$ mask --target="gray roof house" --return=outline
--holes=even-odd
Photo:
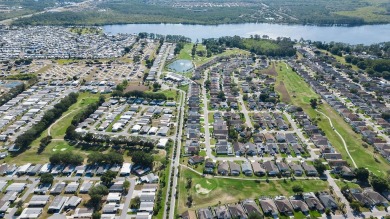
[[[230,219],[232,218],[229,212],[227,207],[223,205],[219,206],[218,206],[214,208],[216,218],[219,219]]]
[[[274,202],[280,213],[286,215],[292,215],[294,211],[294,210],[291,204],[288,199],[282,196],[275,198]]]
[[[228,207],[231,217],[234,218],[247,219],[248,217],[245,212],[243,208],[240,204],[236,203],[238,204],[234,204],[228,205]]]
[[[200,208],[202,209],[198,209],[196,212],[197,215],[199,219],[213,219],[214,217],[213,213],[211,212],[209,208]]]
[[[227,162],[225,161],[219,163],[217,168],[218,174],[223,175],[228,175],[229,171],[229,166]]]
[[[293,162],[290,162],[289,165],[293,172],[295,176],[302,176],[304,172],[303,168],[299,165]]]
[[[259,202],[261,207],[264,213],[264,214],[269,215],[276,216],[278,215],[278,211],[276,206],[273,200],[269,198],[262,198],[258,200],[260,201]]]
[[[65,203],[68,199],[68,197],[62,196],[55,196],[54,200],[53,201],[50,205],[48,209],[48,212],[53,213],[59,213],[63,207]]]
[[[198,219],[213,219],[214,217],[212,211],[208,208],[200,208],[202,209],[198,209],[196,212]]]
[[[309,208],[310,209],[315,210],[317,210],[321,212],[325,211],[323,206],[319,200],[314,194],[315,193],[306,193],[303,195],[304,199],[304,200]]]
[[[318,174],[318,173],[314,166],[310,165],[309,165],[305,162],[304,162],[301,164],[303,168],[304,169],[307,176],[317,176]]]
[[[325,208],[334,209],[338,209],[338,207],[337,203],[331,195],[325,192],[321,192],[323,193],[320,193],[318,197],[319,197],[320,200]]]
[[[247,161],[245,163],[244,161],[241,165],[241,167],[243,174],[245,174],[247,176],[251,176],[253,175],[252,166],[251,168],[251,163]]]
[[[253,171],[256,176],[264,176],[266,173],[265,169],[262,166],[259,162],[256,161],[251,163]]]
[[[244,200],[242,203],[243,208],[245,209],[247,214],[249,215],[254,214],[254,215],[258,215],[262,216],[261,210],[260,209],[254,200],[246,199],[248,200]]]
[[[232,161],[229,161],[230,173],[230,175],[235,176],[236,176],[240,175],[241,171],[240,165]]]
[[[279,171],[277,167],[274,163],[273,161],[267,161],[263,163],[263,166],[269,176],[275,176],[279,174]]]

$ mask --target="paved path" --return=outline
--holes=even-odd
[[[71,111],[64,115],[58,119],[53,123],[49,126],[48,131],[48,136],[51,136],[51,128],[60,121],[64,118],[72,113],[77,110],[79,109],[75,109]]]
[[[339,132],[335,129],[331,120],[327,115],[320,111],[316,109],[315,110],[315,111],[321,114],[327,118],[332,128],[338,136],[339,136],[343,143],[345,149],[355,168],[357,168],[357,166],[354,160],[349,151],[346,143],[344,139]]]
[[[130,186],[127,194],[126,197],[123,208],[121,214],[120,219],[125,219],[127,218],[127,214],[132,197],[134,191],[135,185],[135,179],[130,179],[129,182],[130,182]]]

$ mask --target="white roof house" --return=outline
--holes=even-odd
[[[31,165],[31,163],[27,163],[27,164],[20,166],[16,172],[16,173],[20,175],[25,174],[27,170]]]
[[[131,164],[129,163],[123,163],[122,167],[120,171],[120,175],[122,176],[126,175],[130,175],[131,168]]]
[[[168,143],[168,138],[162,138],[160,139],[159,140],[159,141],[157,145],[158,148],[165,148],[167,143]]]
[[[42,214],[43,208],[25,208],[22,212],[19,218],[22,219],[39,218],[40,215]]]
[[[26,185],[26,183],[13,183],[7,187],[6,192],[13,191],[17,192],[21,192],[25,189]]]
[[[50,170],[49,166],[50,168],[50,164],[49,163],[45,163],[41,168],[39,172],[42,174],[43,173],[48,173]]]
[[[107,197],[107,202],[112,202],[119,203],[121,199],[121,193],[109,193]]]
[[[139,125],[137,124],[133,126],[131,130],[133,132],[139,132],[142,127]]]

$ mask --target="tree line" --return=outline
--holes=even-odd
[[[55,104],[53,108],[47,111],[39,122],[34,125],[28,130],[22,134],[17,137],[15,141],[15,147],[20,149],[23,150],[27,149],[32,142],[45,130],[56,120],[61,116],[63,112],[67,111],[69,107],[73,104],[77,102],[78,94],[76,93],[70,93],[67,97],[63,98],[59,103]]]
[[[105,101],[105,97],[102,95],[100,95],[99,100],[98,102],[92,103],[88,105],[85,109],[76,114],[73,118],[71,122],[71,125],[66,129],[65,138],[66,139],[71,140],[75,140],[77,137],[76,128],[78,124],[86,119],[98,109]]]
[[[291,39],[287,38],[281,38],[279,37],[275,40],[270,39],[254,38],[245,38],[237,36],[231,37],[227,36],[225,37],[206,39],[202,39],[202,44],[206,46],[207,50],[207,56],[209,57],[215,54],[219,54],[223,52],[228,48],[237,48],[249,51],[257,55],[264,55],[273,57],[278,56],[293,56],[296,54],[296,50],[293,47],[294,43]]]

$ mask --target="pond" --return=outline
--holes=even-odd
[[[193,63],[189,60],[179,59],[181,60],[177,60],[168,65],[168,69],[176,73],[183,73],[191,71],[195,68],[194,67]]]

